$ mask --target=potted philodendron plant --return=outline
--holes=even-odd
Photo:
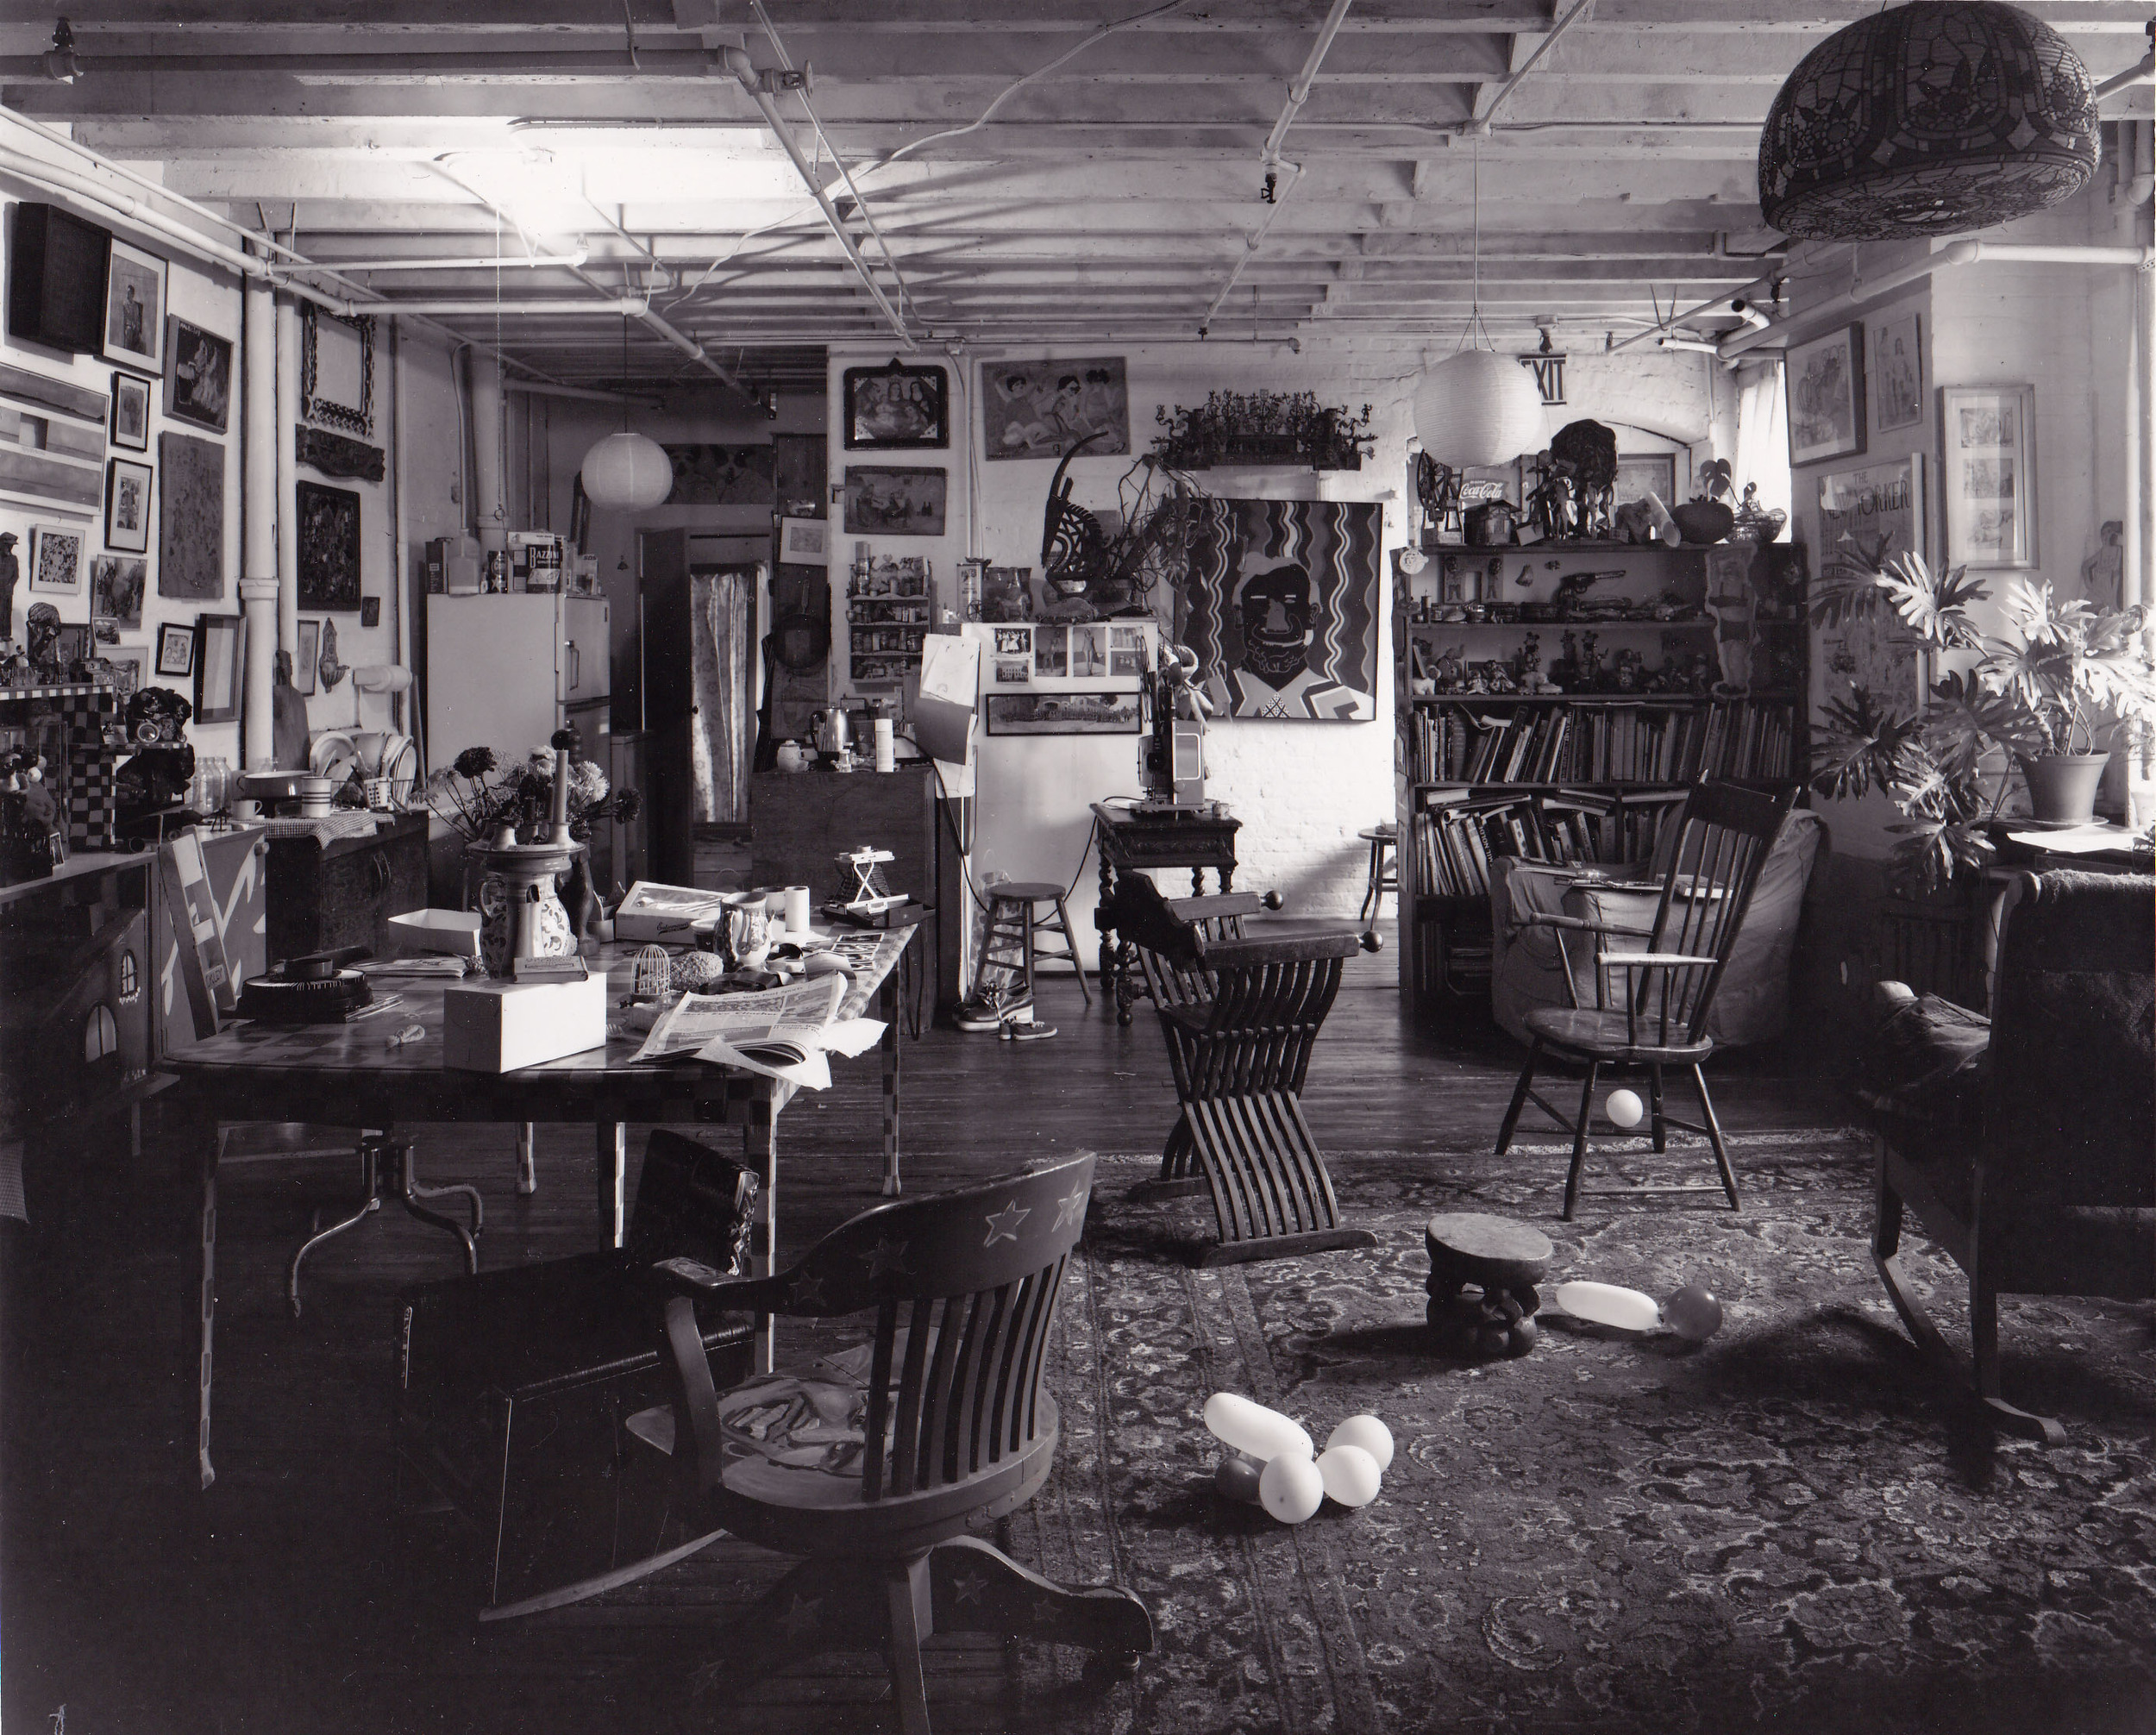
[[[1930,889],[1988,859],[1992,847],[1984,828],[2000,814],[2018,767],[2040,823],[2087,821],[2110,744],[2127,729],[2156,723],[2156,675],[2140,641],[2146,610],[2102,611],[2083,599],[2059,598],[2046,581],[2009,580],[2002,604],[2005,631],[1995,636],[1979,631],[1969,611],[1990,597],[1960,567],[1941,574],[1914,552],[1877,562],[1856,551],[1827,567],[1811,612],[1814,627],[1836,627],[1859,615],[1890,610],[1927,650],[1980,653],[1971,670],[1949,673],[1932,686],[1932,700],[1923,716],[1896,715],[1865,688],[1825,705],[1811,787],[1829,798],[1858,797],[1879,788],[1904,815],[1891,865],[1899,879]]]
[[[1716,459],[1702,465],[1698,475],[1701,492],[1690,501],[1677,506],[1671,513],[1687,544],[1705,545],[1719,542],[1728,537],[1737,523],[1736,514],[1722,498],[1733,492],[1732,467],[1727,460]]]

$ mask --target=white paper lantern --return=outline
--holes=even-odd
[[[1468,348],[1451,355],[1431,370],[1415,392],[1413,407],[1415,431],[1432,460],[1455,467],[1502,465],[1547,444],[1546,421],[1539,391],[1531,372],[1513,358]]]
[[[594,445],[586,454],[580,468],[585,492],[595,507],[613,510],[642,510],[663,504],[671,492],[673,479],[671,461],[661,446],[642,434],[623,431],[610,435]]]

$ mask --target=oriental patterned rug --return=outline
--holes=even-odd
[[[1741,1140],[1742,1213],[1676,1201],[1586,1201],[1580,1224],[1554,1220],[1566,1148],[1520,1146],[1508,1179],[1489,1179],[1488,1154],[1344,1153],[1331,1159],[1346,1218],[1378,1232],[1377,1250],[1198,1272],[1169,1251],[1198,1226],[1203,1201],[1138,1208],[1120,1196],[1152,1161],[1105,1158],[1081,1261],[1074,1262],[1051,1374],[1065,1428],[1054,1481],[1006,1525],[1012,1552],[1056,1578],[1129,1584],[1154,1610],[1160,1646],[1130,1683],[1084,1681],[1076,1654],[1032,1645],[1016,1658],[1014,1728],[1077,1732],[1575,1731],[1614,1735],[1772,1730],[2128,1732],[2156,1729],[2156,1337],[2147,1306],[2022,1300],[2002,1307],[2008,1392],[2066,1424],[2065,1451],[1990,1440],[1925,1369],[1892,1316],[1869,1258],[1871,1167],[1863,1136],[1812,1133]],[[1584,1276],[1664,1295],[1687,1281],[1711,1287],[1727,1310],[1722,1331],[1701,1347],[1566,1322],[1545,1297],[1539,1345],[1526,1358],[1471,1364],[1435,1351],[1423,1331],[1423,1219],[1444,1210],[1488,1210],[1535,1224],[1557,1245],[1550,1283]],[[1398,1450],[1376,1503],[1290,1528],[1215,1496],[1202,1400],[1227,1388],[1298,1417],[1319,1441],[1346,1414],[1373,1411],[1389,1424]],[[1920,1237],[1904,1245],[1949,1334],[1966,1320],[1959,1274]],[[1625,1160],[1634,1178],[1697,1179],[1702,1156],[1646,1156]]]

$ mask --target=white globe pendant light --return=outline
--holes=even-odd
[[[1414,429],[1432,460],[1455,467],[1501,465],[1547,444],[1544,406],[1532,373],[1513,358],[1471,348],[1454,354],[1432,368],[1417,388],[1413,401]]]
[[[609,435],[594,445],[583,458],[581,471],[584,491],[595,507],[611,510],[645,510],[665,502],[674,484],[671,461],[663,448],[646,435],[624,429]]]
[[[595,508],[611,510],[641,510],[657,506],[668,498],[673,483],[672,462],[663,448],[645,435],[630,431],[628,427],[629,404],[628,316],[623,316],[623,427],[602,439],[586,452],[580,466],[583,490]]]

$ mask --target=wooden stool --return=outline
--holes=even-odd
[[[1382,908],[1382,895],[1390,890],[1397,899],[1400,889],[1397,849],[1398,835],[1396,827],[1388,821],[1359,831],[1357,836],[1370,846],[1366,894],[1358,914],[1360,919],[1369,919]]]
[[[981,965],[1005,968],[1021,981],[1028,997],[1033,993],[1035,963],[1042,959],[1070,961],[1087,1004],[1090,1007],[1090,992],[1084,971],[1077,957],[1068,920],[1065,888],[1054,883],[1005,881],[990,887],[991,901],[984,937]],[[1040,936],[1060,934],[1064,943],[1062,950],[1044,949]],[[1044,903],[1053,907],[1049,914],[1036,916],[1035,907]]]
[[[1426,1225],[1426,1246],[1431,1262],[1426,1317],[1431,1327],[1450,1338],[1453,1352],[1482,1359],[1526,1355],[1533,1346],[1538,1332],[1532,1317],[1540,1305],[1535,1285],[1544,1278],[1553,1250],[1550,1239],[1533,1228],[1506,1218],[1478,1213],[1449,1213],[1432,1217]]]

